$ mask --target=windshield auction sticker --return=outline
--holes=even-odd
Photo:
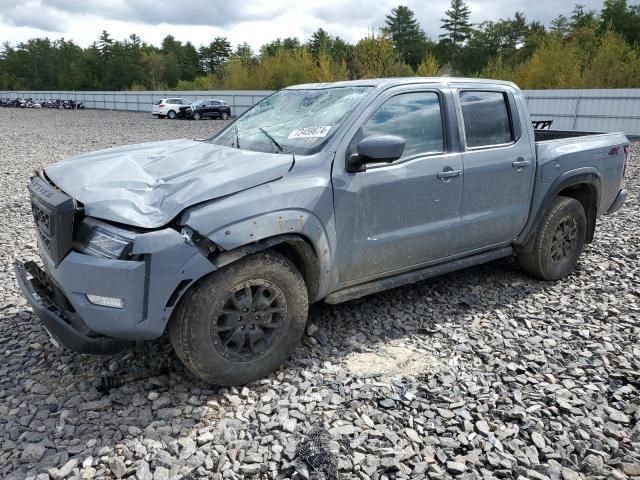
[[[289,139],[306,138],[322,138],[327,136],[332,126],[319,126],[317,127],[307,127],[303,128],[295,129],[290,133],[288,137]]]

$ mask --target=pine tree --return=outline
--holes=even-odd
[[[311,38],[308,43],[308,47],[310,52],[315,59],[319,59],[322,54],[327,54],[330,48],[332,41],[331,37],[324,29],[320,28],[313,33]]]
[[[447,44],[449,52],[449,60],[454,67],[456,58],[460,47],[469,37],[472,25],[469,20],[471,12],[467,4],[462,0],[451,0],[450,9],[445,12],[446,18],[441,19],[442,24],[441,26],[447,33],[441,34],[440,38]]]
[[[550,31],[562,38],[566,37],[569,33],[571,29],[569,19],[564,15],[560,15],[553,20],[552,19]]]
[[[103,30],[99,38],[98,43],[98,47],[103,57],[107,57],[111,53],[111,49],[113,45],[113,40],[110,35],[106,30]]]
[[[198,52],[200,59],[201,68],[204,72],[211,73],[218,73],[230,57],[232,52],[232,48],[230,43],[226,37],[216,37],[209,45],[200,47]]]
[[[572,13],[571,18],[571,29],[575,31],[576,30],[581,28],[596,27],[597,25],[597,12],[593,10],[585,10],[585,6],[582,4],[576,4]]]
[[[415,69],[424,58],[428,48],[428,40],[415,17],[414,11],[405,6],[399,6],[392,9],[390,14],[386,16],[384,31],[394,42],[396,50],[404,62],[410,65]]]

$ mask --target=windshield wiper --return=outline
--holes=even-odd
[[[239,149],[240,149],[239,136],[237,124],[235,125],[234,125],[236,141],[236,148]]]
[[[283,153],[284,149],[273,137],[273,136],[268,133],[264,128],[260,127],[258,127],[258,131],[259,129],[270,141],[276,148],[278,151],[278,153]]]

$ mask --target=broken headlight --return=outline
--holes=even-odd
[[[107,258],[116,259],[125,259],[131,255],[134,239],[130,232],[90,219],[85,219],[79,226],[76,232],[74,243],[75,249],[85,254]]]

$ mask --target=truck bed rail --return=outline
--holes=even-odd
[[[538,129],[534,130],[535,138],[536,143],[537,142],[564,139],[566,138],[579,137],[591,135],[597,135],[603,132],[590,132],[576,131],[554,130]]]

